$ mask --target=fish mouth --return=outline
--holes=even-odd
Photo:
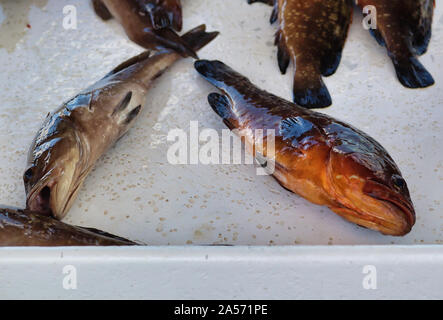
[[[412,205],[413,204],[408,203],[400,198],[396,197],[397,198],[382,198],[374,196],[371,196],[374,198],[383,202],[388,205],[392,206],[397,212],[401,212],[403,217],[406,218],[407,223],[410,227],[409,232],[412,227],[415,223],[416,220],[415,215],[415,211]]]
[[[384,185],[374,181],[368,181],[363,188],[363,197],[359,197],[359,200],[344,203],[340,202],[337,206],[331,206],[330,209],[345,219],[358,225],[366,228],[378,231],[385,235],[394,236],[403,236],[409,233],[415,223],[415,210],[409,198]]]
[[[399,235],[404,235],[410,232],[416,221],[415,209],[409,197],[407,197],[376,181],[368,181],[363,190],[366,195],[382,203],[390,211],[392,218],[388,224],[392,225],[395,224],[394,229],[396,229],[395,233]],[[381,221],[382,224],[389,221]]]
[[[71,207],[79,191],[83,181],[87,173],[79,179],[74,180],[68,179],[70,182],[65,186],[65,180],[57,178],[53,180],[47,181],[42,180],[40,184],[37,186],[29,194],[27,202],[27,209],[38,214],[52,217],[61,221],[64,218]]]
[[[46,216],[54,216],[51,207],[51,187],[47,184],[42,184],[42,186],[32,191],[28,197],[27,204],[27,209],[38,214]]]

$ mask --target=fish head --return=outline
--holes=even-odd
[[[406,182],[391,157],[386,153],[361,153],[355,152],[349,153],[331,152],[327,172],[331,192],[338,205],[330,208],[335,212],[346,219],[361,226],[379,231],[385,235],[400,236],[409,233],[415,222],[415,213]]]
[[[80,150],[75,138],[65,136],[51,139],[41,144],[37,144],[32,150],[30,157],[30,164],[25,172],[23,177],[27,196],[27,208],[32,211],[47,216],[52,216],[58,219],[62,219],[70,208],[81,184],[83,178],[79,168]]]

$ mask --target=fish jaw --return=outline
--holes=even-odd
[[[343,207],[331,207],[330,209],[337,214],[348,221],[363,227],[382,233],[383,235],[394,236],[403,236],[407,234],[411,231],[412,227],[402,216],[403,212],[397,212],[392,207],[391,216],[392,218],[389,220],[385,220],[374,218],[373,216],[347,208]],[[390,210],[389,208],[386,208],[385,211]]]
[[[397,174],[386,174],[386,180],[382,182],[380,181],[375,181],[373,173],[367,171],[367,168],[358,167],[356,163],[349,163],[349,157],[346,162],[342,159],[341,163],[345,168],[340,169],[340,166],[332,166],[329,162],[328,173],[328,183],[327,190],[338,204],[329,207],[333,211],[347,220],[361,226],[378,231],[385,235],[398,236],[403,236],[410,232],[415,222],[415,211],[405,183],[403,190],[399,190],[389,182],[391,176],[397,176]]]
[[[27,191],[27,209],[39,214],[46,216],[51,216],[59,220],[63,219],[71,206],[76,194],[84,179],[78,176],[77,169],[79,162],[79,153],[76,147],[69,152],[64,154],[62,158],[51,159],[54,164],[53,168],[49,170],[40,178],[37,172],[34,178],[38,181],[35,185],[26,187]],[[38,171],[38,167],[34,170]]]
[[[347,200],[342,202],[342,206],[330,208],[333,211],[347,220],[361,226],[378,231],[385,235],[396,236],[403,236],[409,233],[415,223],[415,211],[411,202],[406,201],[400,196],[393,191],[385,193],[383,198],[372,193],[353,198],[349,195]],[[360,194],[357,190],[354,194]]]

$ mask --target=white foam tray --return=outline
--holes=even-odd
[[[409,90],[402,87],[395,77],[393,68],[384,51],[361,26],[361,16],[355,11],[354,21],[338,72],[325,81],[333,96],[334,105],[324,112],[351,123],[377,139],[393,156],[407,180],[417,212],[417,223],[410,234],[401,238],[387,237],[345,222],[326,208],[316,206],[281,188],[272,177],[256,176],[254,167],[246,165],[171,165],[167,163],[166,153],[170,145],[165,139],[169,131],[176,128],[189,129],[190,121],[198,121],[201,128],[223,129],[224,125],[207,104],[206,97],[213,89],[193,70],[191,58],[180,61],[157,80],[148,97],[148,106],[130,133],[102,158],[85,183],[74,206],[64,221],[68,223],[98,228],[151,245],[189,245],[181,249],[145,248],[127,250],[75,249],[76,257],[88,257],[94,252],[114,252],[119,256],[156,254],[164,249],[171,254],[223,252],[224,261],[235,258],[242,250],[254,252],[254,256],[280,254],[284,261],[312,252],[324,255],[324,262],[335,252],[363,255],[367,252],[375,253],[380,251],[368,245],[389,245],[379,250],[400,255],[409,249],[396,249],[392,245],[425,245],[440,244],[443,240],[443,108],[443,6],[436,8],[432,41],[428,53],[420,59],[433,75],[437,84],[425,90]],[[115,21],[104,23],[95,16],[89,1],[47,0],[0,1],[0,102],[0,204],[23,207],[25,200],[22,178],[29,146],[44,117],[67,99],[97,80],[122,61],[140,52],[140,48],[128,41],[120,27]],[[218,30],[222,35],[200,52],[202,58],[222,60],[247,76],[262,88],[289,99],[291,95],[292,71],[283,77],[278,71],[273,36],[276,29],[268,23],[271,8],[260,4],[251,6],[242,0],[184,0],[184,31],[205,22],[210,30]],[[1,249],[0,257],[17,257],[25,265],[37,256],[41,264],[49,264],[56,251]],[[76,5],[79,20],[77,30],[65,30],[62,26],[64,5]],[[272,248],[188,248],[200,244],[224,244],[258,246],[298,245],[294,247]],[[316,248],[308,245],[366,245],[358,248]],[[439,246],[425,247],[415,246],[413,250],[441,251]],[[121,265],[118,259],[110,259],[109,264]],[[12,270],[6,263],[0,267]]]

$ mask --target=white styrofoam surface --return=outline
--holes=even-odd
[[[170,247],[107,248],[40,248],[0,249],[0,299],[204,299],[399,299],[443,299],[441,268],[443,261],[441,246],[394,246],[374,246],[363,248],[359,246],[342,246],[230,247]]]
[[[421,60],[435,77],[436,85],[426,90],[408,90],[401,86],[385,53],[361,26],[361,17],[356,13],[341,65],[337,73],[326,80],[335,104],[325,112],[350,123],[370,134],[386,147],[398,164],[408,182],[417,213],[417,222],[412,232],[404,238],[386,237],[347,223],[327,209],[313,205],[294,194],[282,189],[271,177],[256,176],[253,166],[241,165],[168,165],[165,153],[171,144],[166,141],[166,134],[175,127],[188,130],[190,121],[199,121],[200,127],[220,130],[225,127],[206,102],[207,94],[214,90],[193,71],[191,58],[181,61],[159,78],[148,96],[149,104],[131,132],[103,157],[87,180],[65,222],[98,228],[152,245],[217,244],[277,245],[308,244],[438,244],[443,241],[443,108],[443,7],[438,5],[435,13],[434,32],[429,51]],[[142,50],[128,41],[120,27],[115,21],[104,23],[95,16],[89,1],[49,0],[20,1],[1,1],[0,28],[0,204],[23,207],[25,200],[22,178],[29,146],[44,117],[64,101],[100,78],[116,65]],[[262,4],[247,5],[246,0],[184,0],[184,30],[205,22],[210,30],[219,30],[222,34],[199,54],[203,58],[222,60],[247,76],[261,88],[290,99],[292,71],[282,77],[278,71],[273,38],[275,27],[268,24],[270,8]],[[63,7],[69,3],[77,6],[78,30],[66,30],[62,27]]]

